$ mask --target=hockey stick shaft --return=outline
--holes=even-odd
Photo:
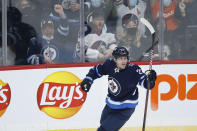
[[[144,111],[143,126],[142,131],[145,131],[146,124],[147,112],[148,102],[150,87],[150,81],[148,81],[148,88],[146,94],[145,107]],[[149,66],[149,70],[152,70],[152,59],[154,52],[154,45],[155,37],[155,33],[153,33],[152,36],[152,48],[150,52],[150,59]]]
[[[143,124],[142,131],[145,131],[146,123],[147,112],[148,100],[149,95],[150,83],[148,81],[148,88],[146,94],[145,108],[144,113]]]

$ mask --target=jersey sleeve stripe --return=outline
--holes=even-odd
[[[96,72],[99,78],[102,76],[99,72],[98,69],[98,65],[94,68],[96,68]]]
[[[92,83],[93,81],[93,79],[92,78],[87,76],[85,79],[87,79],[91,81]]]

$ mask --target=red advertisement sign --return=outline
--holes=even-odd
[[[80,87],[81,80],[76,76],[73,74],[69,72],[64,71],[60,71],[52,74],[48,76],[47,77],[40,85],[37,92],[37,102],[40,110],[44,112],[51,117],[58,119],[63,119],[68,118],[76,114],[81,108],[86,99],[87,93],[83,92]]]

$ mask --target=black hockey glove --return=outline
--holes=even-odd
[[[81,86],[81,88],[83,91],[88,92],[89,91],[92,84],[93,83],[92,80],[88,79],[90,78],[85,78],[82,82],[80,86]]]
[[[156,74],[155,70],[147,70],[146,72],[145,70],[146,77],[147,75],[147,79],[150,83],[150,87],[151,85],[150,89],[152,89],[154,86],[155,82],[157,78],[157,72]]]

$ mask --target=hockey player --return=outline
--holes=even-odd
[[[155,71],[153,70],[147,70],[144,74],[141,69],[138,65],[129,63],[129,53],[125,47],[116,47],[112,54],[114,58],[113,59],[109,59],[104,62],[104,64],[102,64],[95,66],[89,70],[89,72],[84,79],[81,84],[81,89],[86,92],[88,92],[94,80],[103,76],[104,75],[108,75],[108,94],[106,98],[106,105],[103,110],[100,121],[100,126],[97,131],[118,131],[129,119],[133,113],[138,103],[138,91],[137,84],[138,84],[147,89],[148,81],[150,82],[150,88],[151,90],[154,86],[157,75]]]

